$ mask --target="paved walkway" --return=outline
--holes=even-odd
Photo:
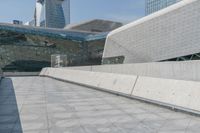
[[[99,91],[63,82],[48,78],[40,77],[15,77],[3,79],[0,88],[0,133],[74,133],[200,133],[200,118],[192,116],[182,113],[174,112],[170,110],[149,104]]]

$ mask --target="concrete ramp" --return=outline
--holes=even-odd
[[[159,78],[146,77],[142,76],[130,75],[110,73],[85,71],[68,69],[56,68],[44,68],[40,74],[40,76],[46,76],[65,81],[71,82],[82,85],[87,86],[98,89],[111,92],[117,94],[119,94],[134,98],[145,101],[169,107],[175,109],[186,111],[191,113],[200,114],[200,82],[190,81],[179,80]]]
[[[3,79],[0,85],[0,133],[199,133],[200,129],[200,117],[193,116],[180,112],[178,112],[132,99],[110,94],[105,92],[94,90],[87,87],[60,81],[45,77],[25,77],[7,77]]]

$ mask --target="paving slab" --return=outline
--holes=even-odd
[[[177,112],[161,107],[135,100],[112,94],[81,86],[69,83],[63,82],[53,79],[45,77],[7,77],[2,80],[0,87],[0,133],[199,133],[200,129],[200,117],[193,116],[185,113]]]

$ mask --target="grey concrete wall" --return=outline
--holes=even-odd
[[[138,79],[133,91],[132,95],[135,96],[155,101],[162,103],[169,104],[173,106],[182,108],[184,110],[190,109],[194,111],[200,111],[200,98],[199,100],[200,94],[200,82],[186,81],[169,79],[155,78],[148,77],[144,77],[140,76]]]
[[[44,68],[40,74],[42,76],[49,76],[58,79],[76,83],[89,86],[96,87],[110,91],[113,91],[129,95],[132,93],[132,90],[137,78],[137,76],[129,75],[117,74],[98,72],[92,72],[77,70],[64,69],[54,68],[46,68],[45,70]]]
[[[165,9],[131,23],[124,26],[115,30],[108,35],[103,55],[103,58],[106,58],[120,56],[125,56],[124,63],[140,63],[158,61],[166,60],[193,54],[200,52],[200,24],[199,26],[200,18],[200,0],[184,0],[176,4]]]
[[[102,72],[115,73],[133,75],[148,76],[152,77],[167,78],[172,79],[187,80],[200,81],[200,61],[184,61],[180,62],[161,62],[147,63],[129,64],[109,65],[90,66],[78,67],[69,67],[64,69],[68,69],[83,70],[87,71]]]

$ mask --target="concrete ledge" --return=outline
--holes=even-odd
[[[39,76],[45,76],[64,81],[70,82],[105,91],[136,99],[155,104],[163,106],[174,109],[177,109],[182,111],[200,115],[200,82],[179,80],[166,79],[147,77],[142,76],[128,75],[108,73],[104,73],[87,71],[73,70],[69,69],[55,68],[44,68]]]

